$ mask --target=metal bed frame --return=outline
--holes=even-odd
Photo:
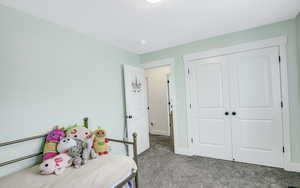
[[[137,146],[137,133],[133,133],[133,140],[132,142],[130,141],[114,139],[108,138],[109,141],[114,142],[132,145],[133,147],[133,158],[138,168],[138,161]],[[44,134],[40,135],[29,137],[11,141],[0,143],[0,147],[2,147],[19,143],[37,139],[46,137],[47,135],[48,134]],[[114,187],[116,188],[120,188],[134,179],[135,184],[135,188],[139,188],[138,175],[138,169],[137,169],[134,173],[133,171],[132,174],[124,180]],[[44,153],[42,152],[38,152],[40,153],[36,153],[7,161],[0,163],[0,167],[1,167],[14,163],[25,160],[31,158],[35,157],[40,156]],[[88,118],[85,118],[83,119],[84,123],[84,127],[88,128]]]

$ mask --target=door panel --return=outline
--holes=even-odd
[[[191,111],[191,119],[193,136],[194,140],[193,147],[194,152],[198,155],[226,159],[232,159],[231,144],[231,131],[229,117],[224,115],[229,106],[228,87],[228,76],[226,68],[226,63],[224,58],[212,58],[204,60],[194,62],[189,65],[190,75],[190,80],[189,84],[191,104],[192,104]]]
[[[193,75],[196,77],[197,83],[197,93],[198,97],[195,99],[198,100],[198,105],[201,109],[206,107],[211,108],[218,107],[222,107],[224,103],[223,96],[222,79],[223,73],[222,68],[222,64],[220,63],[204,63],[196,65],[197,74]]]
[[[233,157],[238,161],[265,165],[277,167],[281,167],[282,155],[282,135],[281,112],[280,103],[281,99],[280,92],[280,76],[278,59],[279,49],[275,47],[234,54],[227,57],[230,63],[231,87],[230,93],[231,99],[231,111],[237,112],[235,116],[232,115],[233,143]]]
[[[236,66],[234,70],[237,75],[238,80],[234,80],[237,82],[239,102],[240,107],[266,107],[270,106],[272,96],[271,95],[271,88],[270,65],[270,61],[267,56],[263,55],[259,55],[251,57],[250,55],[248,56],[245,54],[239,54],[232,57],[232,64],[234,60],[238,62],[234,65]],[[240,57],[244,55],[246,57]]]
[[[240,120],[241,141],[241,145],[242,145],[244,149],[253,150],[251,149],[260,150],[271,151],[272,149],[272,143],[271,145],[272,137],[272,121],[268,120]],[[257,139],[252,139],[255,138]]]
[[[276,46],[269,48],[254,50],[223,56],[205,59],[192,62],[187,65],[190,72],[188,84],[191,104],[190,117],[192,130],[190,131],[195,142],[190,146],[196,155],[239,161],[276,167],[282,167],[282,156],[283,136],[281,114],[281,107],[280,74],[278,58],[279,50]],[[223,114],[228,111],[228,116]]]
[[[150,147],[149,140],[148,114],[147,111],[146,84],[144,70],[142,69],[126,65],[124,65],[124,84],[125,88],[126,108],[126,112],[127,116],[126,120],[127,124],[127,133],[130,141],[132,138],[132,133],[136,132],[138,134],[137,138],[138,150],[138,154],[146,150]]]
[[[225,124],[224,120],[212,119],[199,119],[199,130],[196,132],[199,133],[199,143],[202,144],[211,145],[220,146],[224,145],[225,135],[224,136],[225,128]],[[205,125],[206,126],[201,126],[201,125]],[[215,134],[210,134],[213,133]]]

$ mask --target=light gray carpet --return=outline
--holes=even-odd
[[[281,169],[228,161],[213,159],[195,156],[192,157],[174,154],[172,151],[169,138],[162,136],[151,136],[151,148],[139,156],[140,166],[140,188],[286,188],[289,186],[296,186],[300,188],[300,173],[287,172]]]

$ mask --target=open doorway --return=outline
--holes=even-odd
[[[138,133],[137,144],[137,150],[138,154],[143,153],[150,148],[150,141],[159,148],[161,146],[168,149],[171,153],[178,152],[176,137],[176,127],[175,90],[175,78],[173,73],[175,65],[174,60],[170,58],[153,62],[144,63],[142,68],[126,65],[123,66],[124,84],[126,125],[124,129],[124,139],[130,140],[129,134]],[[157,89],[161,89],[161,94],[157,94]],[[130,149],[126,151],[130,154],[133,154]],[[158,72],[163,72],[163,75],[159,76],[161,74],[155,74]],[[150,112],[156,112],[155,116]],[[155,101],[154,106],[151,101]],[[156,119],[158,116],[159,120]]]
[[[170,65],[164,65],[166,66],[151,67],[145,69],[146,82],[147,86],[147,91],[148,113],[149,121],[150,143],[150,147],[151,147],[157,144],[161,145],[165,147],[174,153],[174,142],[173,119],[173,103],[172,98],[173,92],[172,94],[171,84],[172,80],[171,78],[172,70]]]

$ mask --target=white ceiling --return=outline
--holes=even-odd
[[[163,0],[156,4],[150,4],[143,0],[0,0],[1,4],[19,9],[36,16],[90,35],[124,49],[137,53],[144,53],[154,51],[173,46],[226,33],[238,31],[295,17],[300,10],[300,0]],[[141,44],[141,40],[147,41],[147,44]]]

